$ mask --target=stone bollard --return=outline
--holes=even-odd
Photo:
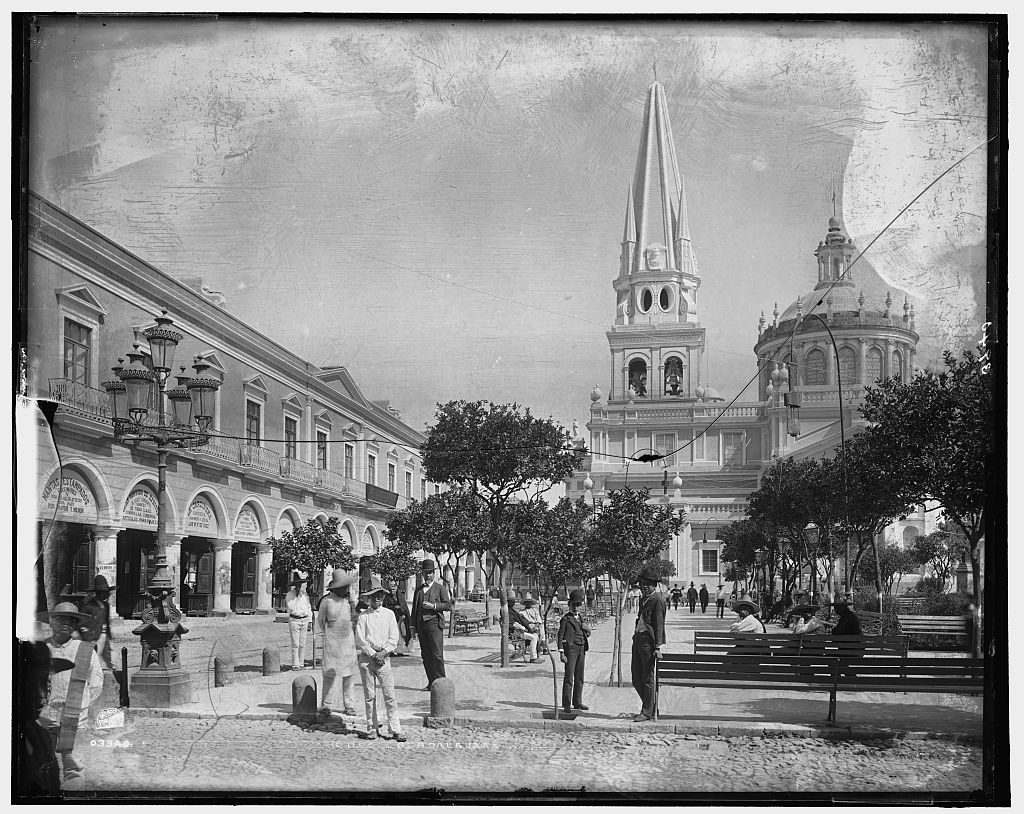
[[[439,728],[452,725],[455,719],[456,707],[455,685],[451,678],[437,678],[431,685],[431,711],[424,724],[430,728]]]
[[[267,647],[263,649],[262,670],[262,675],[267,676],[281,672],[280,657],[280,653],[278,649],[274,647]]]
[[[231,681],[230,677],[234,671],[234,659],[229,656],[217,656],[214,660],[214,687],[221,687],[225,686]]]
[[[308,715],[315,716],[317,712],[317,687],[315,679],[308,675],[299,675],[292,681],[292,715]]]

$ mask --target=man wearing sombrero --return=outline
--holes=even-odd
[[[291,662],[293,671],[304,669],[306,644],[312,611],[306,588],[307,578],[295,571],[294,577],[289,584],[289,589],[285,601],[289,616],[289,628],[291,648]]]
[[[82,639],[93,643],[103,666],[113,671],[114,667],[112,662],[111,647],[112,635],[110,625],[110,608],[109,599],[114,586],[110,586],[104,576],[101,574],[94,577],[93,591],[91,595],[82,606],[82,612],[92,616],[91,624],[80,627]]]
[[[735,633],[750,632],[762,633],[766,631],[765,627],[758,617],[760,610],[758,606],[753,602],[745,598],[734,603],[732,609],[739,615],[739,619],[730,626],[730,631]]]
[[[345,715],[355,715],[354,696],[355,675],[357,670],[355,642],[352,621],[352,607],[346,595],[348,587],[356,582],[356,578],[340,568],[333,570],[332,580],[326,587],[327,592],[322,599],[318,608],[317,624],[323,635],[322,672],[322,691],[321,714],[326,717],[341,706]]]
[[[382,690],[389,729],[393,740],[403,743],[407,738],[402,734],[390,657],[398,646],[399,634],[397,619],[393,611],[384,607],[383,600],[387,592],[377,577],[372,577],[370,589],[361,593],[360,598],[367,606],[360,614],[356,622],[355,638],[358,655],[358,662],[363,688],[367,726],[367,739],[376,739],[380,725],[376,702],[376,688],[379,683]]]
[[[51,659],[50,695],[39,717],[39,723],[48,733],[62,762],[63,777],[62,788],[72,790],[82,788],[84,769],[74,749],[79,745],[78,731],[87,725],[90,704],[101,696],[103,685],[103,673],[100,661],[91,643],[73,638],[76,629],[83,624],[92,624],[92,615],[80,613],[72,602],[63,602],[56,605],[51,613],[40,614],[41,621],[48,621],[53,634],[47,641]]]

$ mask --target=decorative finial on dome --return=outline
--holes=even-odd
[[[865,298],[863,290],[861,290],[858,300],[858,304],[862,311],[865,302]]]
[[[602,396],[602,392],[599,386],[595,384],[595,385],[590,394],[591,401],[595,404],[601,400]]]
[[[590,491],[594,488],[594,484],[589,473],[583,483],[583,486],[586,491]]]
[[[774,318],[773,322],[773,326],[777,326],[779,313],[777,300],[774,305],[774,309],[773,314]]]
[[[759,332],[759,336],[763,330],[766,320],[763,308],[758,322]]]
[[[797,304],[797,309],[796,313],[798,319],[802,318],[803,314],[803,304],[802,295],[798,295]]]
[[[909,300],[905,294],[905,299],[903,309],[904,314],[903,318],[904,322],[909,320],[909,313],[910,309]]]
[[[915,323],[915,311],[913,305],[911,305],[910,310],[910,327],[914,329]]]
[[[892,301],[891,296],[891,292],[887,292],[887,296],[885,302],[885,308],[884,317],[889,319]]]
[[[827,310],[827,314],[830,316],[833,310],[833,299],[832,295],[829,295],[826,301]]]

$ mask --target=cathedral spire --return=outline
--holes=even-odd
[[[689,245],[689,232],[684,188],[678,166],[664,88],[659,82],[655,81],[650,87],[645,108],[633,185],[633,204],[637,234],[637,245],[632,272],[651,271],[650,263],[663,264],[665,268],[696,272],[692,249]],[[684,268],[688,263],[693,268]]]

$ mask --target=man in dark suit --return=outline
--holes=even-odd
[[[394,579],[387,582],[387,590],[383,599],[383,606],[389,609],[395,614],[400,636],[404,643],[407,650],[412,636],[409,630],[409,621],[410,613],[404,588],[400,589]],[[407,654],[396,649],[391,656],[403,656]]]
[[[695,608],[698,598],[698,593],[692,581],[687,591],[687,600],[691,614],[695,612]]]
[[[427,690],[436,678],[445,677],[443,642],[445,623],[444,611],[451,611],[451,599],[447,587],[442,583],[435,581],[435,564],[433,560],[426,559],[421,562],[422,584],[416,591],[414,598],[411,621],[413,632],[417,635],[428,683]]]
[[[665,634],[666,603],[662,594],[655,590],[661,578],[657,564],[651,563],[642,572],[639,579],[642,596],[636,622],[636,628],[632,642],[632,660],[631,671],[632,683],[642,702],[642,711],[633,718],[634,723],[653,720],[657,702],[655,663],[666,641]]]
[[[584,591],[577,589],[570,592],[569,603],[569,610],[561,616],[557,640],[557,645],[561,662],[565,665],[562,689],[562,705],[565,712],[569,713],[571,709],[588,710],[582,699],[585,671],[585,655],[589,648],[588,638],[590,634],[590,629],[579,616],[579,610],[585,599]]]

